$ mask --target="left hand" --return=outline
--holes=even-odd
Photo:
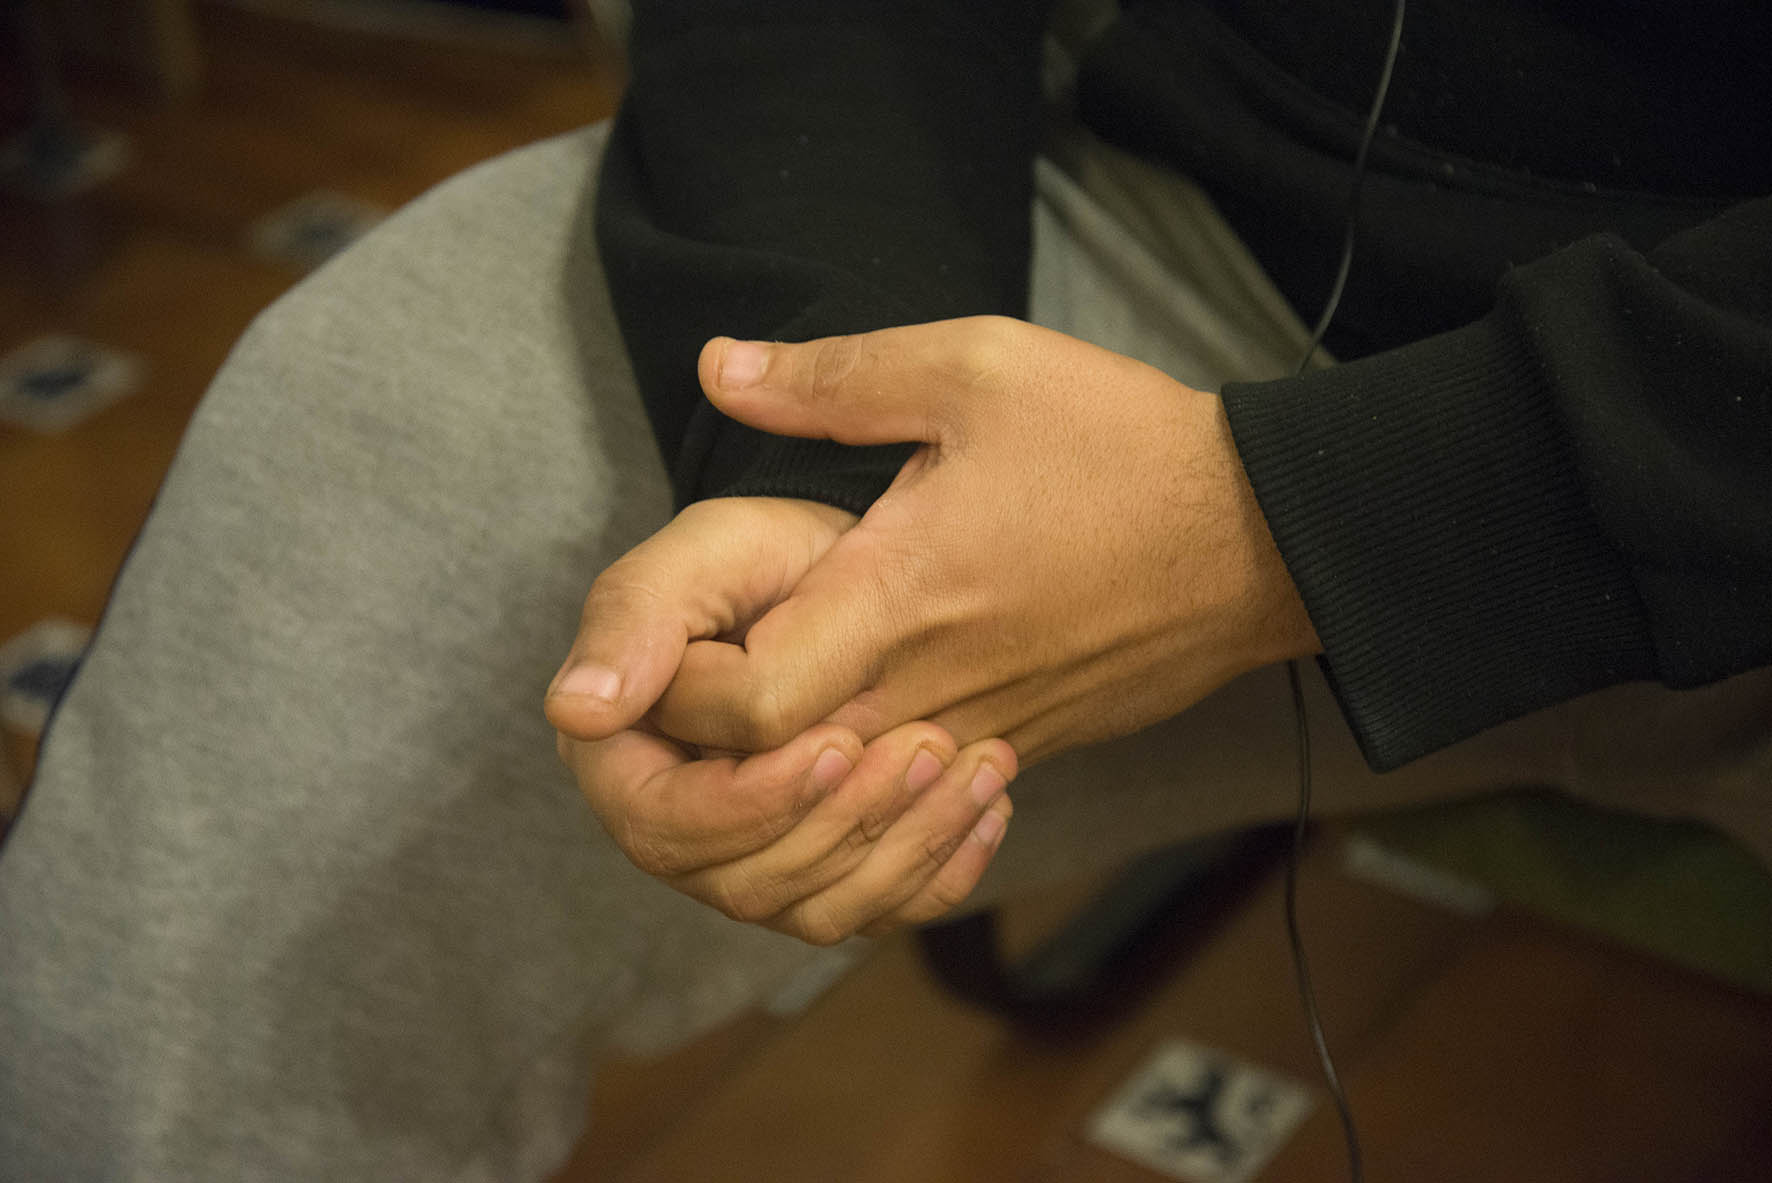
[[[790,345],[712,340],[702,353],[699,376],[708,395],[725,413],[768,432],[858,443],[922,442],[890,488],[739,641],[695,640],[650,717],[665,733],[687,742],[743,752],[775,748],[824,719],[867,737],[916,718],[938,722],[962,744],[990,735],[1007,739],[1025,764],[1075,745],[1124,734],[1174,715],[1243,671],[1321,648],[1238,462],[1221,402],[1134,360],[1023,322],[986,316]]]
[[[779,749],[747,757],[695,757],[670,741],[635,728],[590,742],[560,734],[558,753],[578,779],[600,821],[630,860],[643,870],[735,920],[757,924],[820,945],[934,920],[969,895],[994,856],[1013,810],[1005,788],[1017,771],[1015,753],[1000,740],[985,740],[959,750],[941,728],[919,721],[901,726],[862,746],[854,735],[830,724],[809,729]]]

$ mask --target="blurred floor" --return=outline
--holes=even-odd
[[[0,643],[51,616],[90,625],[204,386],[250,317],[299,277],[300,268],[255,255],[250,230],[265,214],[318,191],[386,210],[486,156],[606,115],[620,86],[616,70],[585,55],[542,56],[313,29],[215,4],[198,6],[208,76],[193,100],[154,106],[101,79],[74,79],[77,115],[128,137],[132,164],[95,192],[53,207],[0,196],[0,355],[52,333],[86,338],[138,360],[140,389],[59,436],[0,425]],[[1318,845],[1304,883],[1304,913],[1325,1015],[1366,1136],[1370,1180],[1728,1180],[1764,1177],[1772,1148],[1772,1007],[1765,1001],[1514,912],[1473,919],[1414,903],[1341,875],[1335,842]],[[1270,874],[1137,1008],[1085,1036],[1032,1033],[962,1006],[931,983],[907,938],[885,941],[861,967],[795,1019],[749,1015],[663,1061],[614,1063],[603,1076],[588,1140],[563,1179],[932,1181],[1157,1179],[1156,1175],[1087,1145],[1087,1116],[1163,1040],[1185,1037],[1315,1085],[1316,1076],[1281,935],[1277,879]],[[1346,1177],[1334,1119],[1321,1104],[1259,1178],[1326,1181]],[[31,737],[13,727],[0,763],[0,813],[31,761]],[[1020,904],[1024,925],[1069,903],[1074,891]],[[0,87],[1,112],[16,115],[21,97]]]
[[[1515,912],[1462,918],[1340,874],[1337,843],[1319,842],[1301,878],[1301,910],[1322,1012],[1360,1127],[1370,1183],[1762,1180],[1772,1156],[1772,1009],[1764,999],[1734,991]],[[1026,1032],[969,1009],[932,986],[907,939],[895,937],[795,1022],[773,1030],[754,1017],[678,1056],[676,1071],[615,1073],[616,1090],[567,1180],[602,1178],[596,1166],[618,1161],[627,1180],[903,1183],[1134,1183],[1163,1177],[1100,1151],[1084,1138],[1089,1117],[1154,1048],[1176,1037],[1209,1046],[1315,1085],[1318,1079],[1286,953],[1277,869],[1130,1013],[1082,1039]],[[1339,1125],[1321,1097],[1317,1108],[1256,1179],[1329,1183],[1348,1178]],[[668,1126],[628,1098],[673,1107]]]

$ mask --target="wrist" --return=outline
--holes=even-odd
[[[1207,436],[1223,501],[1220,508],[1235,590],[1226,609],[1231,624],[1226,639],[1240,672],[1281,661],[1316,656],[1324,650],[1294,580],[1282,556],[1239,455],[1222,398],[1204,394],[1210,408]]]

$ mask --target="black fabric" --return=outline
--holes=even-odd
[[[1656,677],[1673,686],[1691,686],[1772,661],[1772,296],[1772,200],[1760,200],[1665,244],[1645,258],[1614,238],[1594,238],[1507,276],[1495,311],[1474,325],[1363,360],[1282,382],[1227,386],[1224,396],[1239,450],[1271,528],[1326,648],[1326,668],[1371,763],[1388,768],[1527,711],[1620,681]]]
[[[708,0],[700,3],[637,3],[629,50],[632,76],[602,171],[596,228],[621,327],[680,502],[713,495],[767,494],[814,497],[860,512],[891,482],[908,448],[861,449],[763,436],[720,415],[701,397],[694,370],[699,347],[714,334],[794,341],[979,313],[1026,315],[1032,162],[1040,119],[1038,58],[1046,5],[997,0],[839,5],[823,0]]]
[[[1373,152],[1355,268],[1329,346],[1355,365],[1224,392],[1241,456],[1318,631],[1341,703],[1374,764],[1390,767],[1512,716],[1612,682],[1647,677],[1690,686],[1772,660],[1772,229],[1764,196],[1772,176],[1765,6],[1650,6],[1646,0],[1415,0],[1398,69],[1397,105]],[[906,452],[767,438],[718,417],[695,387],[695,353],[714,334],[796,339],[1024,306],[1042,4],[709,1],[637,6],[631,85],[603,172],[598,230],[624,335],[680,499],[757,492],[812,497],[860,511],[887,485]],[[1302,314],[1313,316],[1334,269],[1360,116],[1378,72],[1388,6],[1309,0],[1147,0],[1133,4],[1083,58],[1078,112],[1098,134],[1200,180]]]
[[[1387,132],[1445,155],[1571,186],[1735,201],[1772,191],[1772,103],[1742,102],[1746,96],[1772,94],[1772,7],[1733,0],[1409,0],[1405,34],[1382,119]],[[1276,72],[1346,112],[1363,112],[1369,106],[1391,20],[1391,0],[1276,2],[1272,0],[1207,0],[1209,9]],[[1137,4],[1153,13],[1178,6],[1162,0]]]
[[[1079,79],[1079,114],[1102,138],[1176,169],[1201,184],[1303,318],[1313,322],[1333,280],[1343,235],[1351,167],[1388,32],[1388,3],[1353,6],[1366,20],[1332,23],[1339,37],[1320,48],[1350,106],[1315,91],[1263,54],[1202,3],[1147,3],[1132,9],[1091,51]],[[1370,154],[1354,267],[1327,343],[1333,354],[1346,359],[1407,343],[1478,320],[1493,305],[1496,284],[1509,266],[1532,261],[1597,232],[1612,232],[1644,251],[1741,199],[1633,186],[1611,186],[1474,157],[1438,145],[1448,139],[1463,148],[1465,119],[1448,118],[1471,108],[1509,106],[1496,92],[1530,103],[1542,82],[1509,69],[1492,77],[1477,70],[1459,78],[1471,89],[1440,104],[1448,120],[1417,125],[1409,135],[1387,118]],[[1590,141],[1584,152],[1607,154],[1630,141],[1633,128],[1583,124],[1551,139],[1559,147],[1572,137]],[[1409,79],[1413,50],[1436,14],[1413,9],[1399,60],[1399,87]],[[1766,171],[1772,150],[1749,154],[1757,169],[1718,167],[1707,186],[1732,189]],[[1289,14],[1351,7],[1318,3],[1269,7]],[[1479,60],[1507,61],[1478,38],[1466,47]],[[1733,125],[1735,108],[1712,111],[1711,124]],[[1533,5],[1466,4],[1511,13]],[[1758,74],[1736,81],[1757,88]]]

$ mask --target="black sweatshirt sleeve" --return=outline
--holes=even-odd
[[[1276,540],[1325,646],[1325,666],[1369,761],[1388,769],[1518,715],[1620,681],[1655,678],[1675,688],[1702,684],[1772,661],[1772,198],[1747,203],[1641,254],[1606,236],[1586,240],[1507,275],[1492,313],[1472,326],[1301,378],[1227,387],[1224,396],[1239,451]]]
[[[1032,163],[1039,121],[1039,63],[1046,4],[1012,0],[838,4],[824,0],[703,0],[636,5],[629,49],[631,80],[601,172],[595,228],[619,322],[679,503],[718,494],[813,497],[860,513],[888,485],[911,448],[861,448],[768,436],[725,419],[700,394],[695,368],[699,348],[712,335],[793,341],[979,313],[1026,314]]]

